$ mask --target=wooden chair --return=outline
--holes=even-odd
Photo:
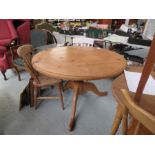
[[[39,46],[43,46],[46,45],[44,46],[51,44],[57,44],[57,41],[53,34],[48,30],[43,29],[41,30],[33,30],[31,33],[31,42],[34,48],[35,48],[37,49],[34,51],[38,52],[38,50],[41,50],[36,48]],[[19,70],[25,70],[24,64],[22,59],[16,56],[14,53],[16,53],[17,48],[25,44],[18,44],[20,45],[11,46],[10,49],[12,57],[12,62],[13,66],[16,70],[16,71],[18,74],[19,81],[21,81],[21,79],[20,75]]]
[[[17,50],[18,55],[23,58],[25,67],[28,72],[33,80],[33,86],[34,90],[33,93],[34,98],[34,102],[35,110],[37,107],[37,100],[48,99],[60,99],[61,101],[61,105],[63,110],[64,108],[64,106],[62,92],[62,84],[61,80],[50,78],[40,74],[34,70],[31,64],[32,55],[32,51],[33,51],[32,45],[24,45],[20,47]],[[56,85],[58,90],[59,96],[45,96],[47,97],[40,96],[40,91],[42,87],[50,86],[54,86],[52,85]]]
[[[73,40],[71,41],[73,41],[72,45],[75,46],[81,46],[86,47],[84,46],[93,47],[94,43],[94,39],[90,38],[82,38],[78,37],[80,38],[76,37],[78,38],[73,38]]]
[[[124,98],[124,105],[125,105],[122,121],[124,128],[125,134],[127,134],[128,124],[128,114],[129,112],[131,116],[135,118],[138,122],[135,128],[134,134],[137,134],[138,130],[140,126],[141,123],[143,125],[148,129],[154,134],[155,134],[155,116],[143,109],[135,103],[133,99],[131,99],[131,98],[128,91],[125,89],[123,89],[121,90]]]
[[[25,70],[24,64],[22,59],[21,58],[16,56],[17,54],[16,55],[17,51],[17,50],[22,44],[18,45],[17,45],[10,47],[11,57],[12,55],[12,63],[14,67],[15,69],[16,67],[16,71],[18,76],[18,80],[21,81],[21,77],[20,72],[21,70]]]
[[[155,100],[155,96],[151,95],[142,95],[141,100],[138,102],[134,101],[134,98],[135,94],[130,92],[129,92],[128,87],[126,81],[125,75],[123,74],[122,74],[114,80],[112,84],[112,92],[114,97],[117,102],[117,105],[116,112],[111,130],[111,134],[116,134],[118,129],[121,124],[122,126],[122,134],[135,134],[135,128],[137,125],[137,120],[134,120],[136,119],[132,117],[128,117],[128,124],[130,124],[128,127],[128,131],[126,131],[127,129],[126,125],[122,122],[126,120],[122,118],[125,117],[127,114],[127,112],[125,104],[126,101],[121,89],[125,89],[126,90],[130,93],[130,98],[131,96],[132,101],[140,106],[143,110],[148,112],[155,116],[155,106],[154,102]],[[139,130],[137,134],[153,134],[141,124],[140,125]],[[134,72],[142,72],[143,68],[144,67],[138,66],[132,66],[128,67],[128,70]],[[153,77],[155,77],[155,73],[152,73]],[[138,131],[138,128],[137,129]]]
[[[31,43],[34,48],[36,48],[40,46],[48,45],[49,44],[57,44],[57,41],[55,37],[51,31],[44,29],[35,29],[31,31]]]
[[[143,69],[141,69],[142,74],[140,79],[136,93],[133,95],[134,103],[138,104],[145,110],[149,112],[154,115],[155,115],[154,105],[155,97],[150,95],[142,95],[143,91],[143,90],[148,79],[150,74],[154,75],[155,76],[153,72],[152,73],[155,61],[155,35],[154,37],[151,44],[151,45],[146,62]],[[126,129],[127,119],[127,114],[126,105],[125,107],[126,100],[122,94],[120,93],[120,89],[127,89],[127,87],[124,75],[122,75],[119,77],[113,82],[112,87],[113,94],[118,103],[115,117],[111,131],[111,134],[115,134],[121,122],[121,120],[123,121],[122,126],[122,133],[125,134],[127,133]],[[124,115],[124,119],[123,117]],[[149,134],[151,134],[150,132]],[[145,124],[144,125],[145,127]],[[137,134],[137,131],[136,132]]]

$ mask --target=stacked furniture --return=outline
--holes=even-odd
[[[108,36],[108,33],[111,33],[111,30],[109,29],[87,29],[86,32],[86,36],[89,38],[96,38],[103,39],[103,38]]]
[[[14,68],[18,74],[18,79],[21,80],[20,76],[16,63],[12,62],[15,61],[13,60],[18,58],[17,52],[17,48],[22,44],[25,44],[30,43],[30,20],[2,20],[1,18],[0,23],[0,70],[4,77],[4,80],[7,80],[5,73],[7,69]],[[19,62],[20,63],[18,60],[17,63]]]

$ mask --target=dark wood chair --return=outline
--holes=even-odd
[[[43,29],[39,30],[32,30],[31,33],[31,43],[35,49],[36,54],[38,52],[37,47],[41,46],[45,46],[51,44],[57,44],[57,41],[53,34],[48,30]],[[24,64],[23,62],[23,58],[22,60],[19,56],[18,58],[15,53],[16,53],[18,47],[22,46],[23,45],[25,44],[18,44],[20,45],[11,46],[10,49],[12,56],[12,63],[18,74],[18,77],[20,81],[21,79],[20,75],[19,70],[25,70]]]
[[[52,32],[46,29],[35,29],[31,31],[31,43],[34,48],[38,48],[37,47],[46,45],[51,44],[57,44],[57,41],[55,37]]]
[[[31,64],[32,54],[33,50],[32,45],[22,45],[24,46],[20,46],[17,51],[18,54],[24,61],[25,68],[29,74],[30,74],[33,81],[33,87],[34,105],[36,109],[37,107],[37,100],[48,99],[60,99],[61,103],[61,106],[63,110],[64,108],[63,98],[62,91],[62,81],[57,79],[51,78],[45,76],[40,74],[34,70]],[[57,96],[40,96],[40,91],[42,87],[51,86],[53,86],[56,85],[58,90],[59,95]]]

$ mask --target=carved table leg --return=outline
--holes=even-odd
[[[94,93],[99,96],[106,96],[107,94],[107,92],[100,92],[93,83],[89,82],[77,81],[68,81],[65,85],[63,89],[64,91],[68,89],[74,89],[74,83],[77,82],[79,83],[79,94],[80,94],[84,93],[88,91],[92,91]]]
[[[92,91],[93,92],[97,95],[99,96],[103,96],[107,95],[107,92],[100,92],[93,83],[81,81],[68,81],[65,85],[63,89],[65,91],[67,89],[72,89],[73,91],[72,107],[72,113],[69,126],[69,130],[72,131],[73,129],[75,117],[76,111],[76,107],[77,103],[78,95],[84,93],[88,91]]]
[[[65,84],[64,88],[63,86],[63,91],[66,91],[68,89],[73,89],[74,82],[72,81],[67,81]]]
[[[106,96],[107,94],[107,92],[100,92],[93,83],[87,82],[81,82],[80,91],[80,93],[83,93],[88,91],[92,91],[94,93],[99,96]]]
[[[64,105],[62,91],[62,82],[60,82],[57,87],[58,87],[58,91],[61,103],[62,110],[64,110]]]
[[[72,131],[74,126],[75,121],[74,123],[75,118],[76,108],[78,96],[78,94],[80,83],[76,82],[77,83],[73,83],[75,84],[71,86],[75,87],[73,89],[73,93],[72,106],[72,112],[70,121],[69,126],[69,130]]]

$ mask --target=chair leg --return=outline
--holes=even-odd
[[[21,81],[21,78],[19,70],[18,70],[17,66],[13,65],[13,67],[15,70],[18,76],[18,80]]]
[[[6,71],[1,71],[2,74],[4,78],[4,80],[7,80],[7,78],[5,74]]]
[[[30,90],[31,98],[31,102],[30,106],[33,107],[34,105],[34,90],[33,81],[34,80],[30,79]]]
[[[123,112],[122,125],[122,134],[125,135],[127,134],[128,124],[128,112],[126,108],[124,106]]]
[[[61,106],[64,111],[64,105],[62,91],[62,83],[61,81],[58,85],[58,91],[61,102]]]
[[[34,106],[36,110],[37,108],[37,88],[38,87],[34,86],[34,96],[33,94],[34,100]]]
[[[118,103],[116,112],[115,116],[112,127],[111,132],[112,135],[116,134],[117,131],[121,122],[123,116],[121,107]]]
[[[140,125],[142,123],[138,122],[137,121],[136,129],[135,127],[134,135],[137,135],[139,131]]]

